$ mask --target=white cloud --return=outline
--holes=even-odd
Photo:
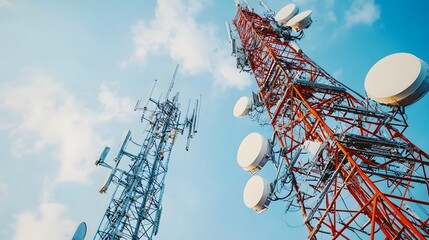
[[[345,16],[346,24],[348,27],[359,24],[366,24],[370,25],[374,22],[380,18],[380,10],[378,5],[376,5],[374,0],[353,0],[353,2],[351,8],[345,12]]]
[[[67,219],[67,210],[65,206],[55,201],[53,195],[59,183],[54,181],[50,177],[46,176],[44,179],[42,190],[40,196],[40,203],[36,211],[25,211],[15,216],[15,221],[13,226],[15,231],[13,239],[18,240],[33,239],[37,240],[46,239],[70,239],[77,225],[71,219]]]
[[[211,51],[209,43],[211,36],[209,36],[211,29],[198,25],[194,18],[196,14],[200,11],[201,7],[188,1],[176,0],[158,0],[155,12],[155,19],[148,23],[140,20],[133,28],[134,36],[134,40],[136,48],[135,57],[141,60],[145,60],[150,53],[154,53],[164,49],[173,59],[181,62],[183,70],[193,73],[207,69],[210,64],[206,54]]]
[[[158,0],[155,12],[155,19],[149,22],[139,21],[133,28],[135,48],[134,58],[138,60],[145,61],[150,54],[162,52],[162,53],[169,54],[171,58],[181,64],[183,72],[188,74],[209,73],[215,76],[215,84],[224,87],[233,87],[241,89],[250,85],[249,77],[244,74],[239,75],[234,63],[226,66],[225,62],[231,62],[232,57],[227,52],[228,47],[226,39],[222,40],[217,37],[217,29],[210,24],[205,24],[195,19],[200,12],[204,3],[190,0]],[[222,78],[216,78],[218,76]]]
[[[250,85],[249,80],[244,74],[238,72],[234,66],[236,65],[236,60],[228,55],[228,57],[226,52],[222,52],[225,54],[224,60],[220,62],[215,66],[214,73],[214,77],[215,85],[222,87],[220,88],[234,87],[239,89],[243,89]]]
[[[54,239],[70,239],[74,231],[75,225],[73,221],[64,218],[64,214],[66,210],[65,206],[54,202],[41,202],[36,213],[30,212],[24,212],[16,216],[15,233],[14,240],[24,240],[31,239],[35,240]]]
[[[95,127],[104,121],[123,117],[121,108],[129,104],[130,100],[117,98],[110,92],[106,86],[102,86],[99,99],[103,109],[99,110],[90,109],[76,99],[76,97],[59,82],[52,78],[38,74],[26,77],[21,83],[11,86],[7,86],[0,89],[0,108],[10,110],[21,119],[10,129],[11,137],[11,142],[14,152],[18,152],[22,155],[48,149],[55,160],[59,161],[59,169],[55,180],[61,182],[67,181],[76,182],[83,182],[94,169],[93,163],[98,154],[98,150],[104,142],[95,131]],[[127,108],[132,110],[132,104]]]
[[[103,83],[100,88],[100,91],[97,98],[99,102],[103,105],[103,109],[101,113],[98,117],[99,120],[105,121],[113,119],[127,120],[130,118],[134,103],[131,99],[127,98],[118,98],[115,93],[110,90],[107,84]]]
[[[11,5],[11,3],[7,0],[0,0],[0,8],[5,7],[10,7]]]

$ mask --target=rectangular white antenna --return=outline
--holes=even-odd
[[[186,116],[185,114],[186,119],[185,122],[188,121],[188,116],[190,107],[191,99],[189,99],[188,102]]]
[[[111,148],[109,146],[105,146],[105,147],[99,158],[95,163],[95,165],[103,164]]]
[[[233,39],[232,37],[232,33],[229,22],[228,21],[224,22],[226,23],[226,25],[228,36],[229,42],[231,43]]]
[[[194,127],[194,131],[192,132],[197,133],[198,129],[199,121],[200,112],[201,108],[202,95],[200,93],[199,98],[198,100],[197,98],[195,110],[196,115],[195,113]]]
[[[230,25],[228,21],[226,21],[226,25],[229,41],[230,43],[232,56],[236,56],[236,38],[235,40],[232,36],[232,31],[230,27]]]
[[[190,117],[186,116],[185,124],[185,128],[188,128],[188,132],[187,139],[186,148],[184,148],[188,151],[190,143],[190,141],[194,136],[196,132],[197,134],[198,129],[198,125],[201,106],[201,104],[202,96],[200,95],[196,102],[195,106],[192,110],[191,116]]]

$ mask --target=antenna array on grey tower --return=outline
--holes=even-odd
[[[111,169],[99,192],[104,194],[108,189],[113,188],[113,194],[96,233],[94,239],[152,239],[158,231],[162,209],[162,199],[165,186],[165,179],[171,154],[177,135],[187,134],[186,150],[188,150],[190,141],[197,132],[198,123],[201,101],[201,97],[196,101],[195,108],[186,112],[192,112],[182,120],[179,99],[179,92],[170,98],[170,94],[174,85],[174,81],[178,70],[177,66],[164,98],[155,99],[151,97],[156,84],[156,79],[151,89],[149,96],[144,106],[140,107],[140,101],[138,101],[134,110],[142,110],[141,121],[147,123],[143,136],[134,137],[129,129],[124,135],[119,151],[111,163],[104,162],[111,148],[106,146],[96,164]]]

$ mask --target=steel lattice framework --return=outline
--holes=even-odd
[[[308,57],[299,49],[293,46],[293,37],[290,29],[277,29],[275,21],[267,15],[263,17],[253,11],[249,6],[237,4],[238,10],[233,22],[242,45],[235,52],[238,58],[242,55],[246,57],[238,60],[238,66],[243,70],[251,70],[256,81],[263,109],[267,113],[289,173],[291,187],[294,191],[288,207],[295,204],[300,207],[310,240],[327,235],[333,239],[375,238],[396,239],[429,239],[429,229],[427,212],[429,203],[428,160],[429,156],[401,134],[407,125],[403,117],[404,108],[382,106],[369,101],[337,81]],[[305,140],[320,142],[321,146],[314,158],[307,160],[295,160]]]
[[[169,100],[168,96],[173,86],[172,80],[164,101],[154,99],[150,97],[145,107],[141,108],[137,105],[135,110],[139,109],[143,110],[141,121],[147,123],[142,143],[138,143],[132,138],[130,130],[126,135],[118,154],[114,159],[115,165],[111,166],[104,161],[110,148],[106,147],[96,164],[111,169],[110,173],[99,193],[106,191],[110,183],[116,184],[113,195],[102,219],[94,239],[151,239],[157,234],[162,210],[162,199],[165,186],[164,182],[168,169],[171,152],[178,134],[183,134],[185,129],[189,129],[187,150],[189,146],[189,141],[197,131],[196,127],[199,108],[199,100],[196,104],[196,108],[192,111],[190,116],[181,121],[181,113],[178,102],[179,92]],[[149,104],[154,105],[153,109],[147,106]]]

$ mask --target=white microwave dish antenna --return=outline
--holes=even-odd
[[[233,115],[237,118],[242,118],[246,116],[250,111],[252,106],[252,100],[246,96],[244,96],[240,98],[236,103],[233,110]]]
[[[249,172],[254,173],[258,172],[266,163],[269,157],[270,145],[267,139],[263,136],[257,132],[253,132],[246,136],[241,143],[238,150],[237,155],[237,161],[240,167]]]
[[[257,175],[253,175],[248,181],[245,186],[243,194],[243,199],[246,206],[251,209],[259,213],[263,212],[268,206],[271,201],[269,198],[272,192],[270,184],[267,180]]]
[[[297,4],[288,4],[281,9],[278,12],[275,16],[275,21],[276,21],[280,24],[285,24],[292,18],[299,13],[299,8],[295,5]]]
[[[396,53],[387,56],[378,61],[369,71],[365,80],[365,89],[369,97],[375,101],[383,104],[399,106],[407,106],[415,102],[425,95],[429,89],[429,69],[427,63],[412,54],[406,53]]]
[[[311,26],[312,20],[311,18],[312,10],[307,10],[305,11],[300,13],[296,15],[292,18],[286,23],[286,26],[292,27],[296,32],[299,32]]]

